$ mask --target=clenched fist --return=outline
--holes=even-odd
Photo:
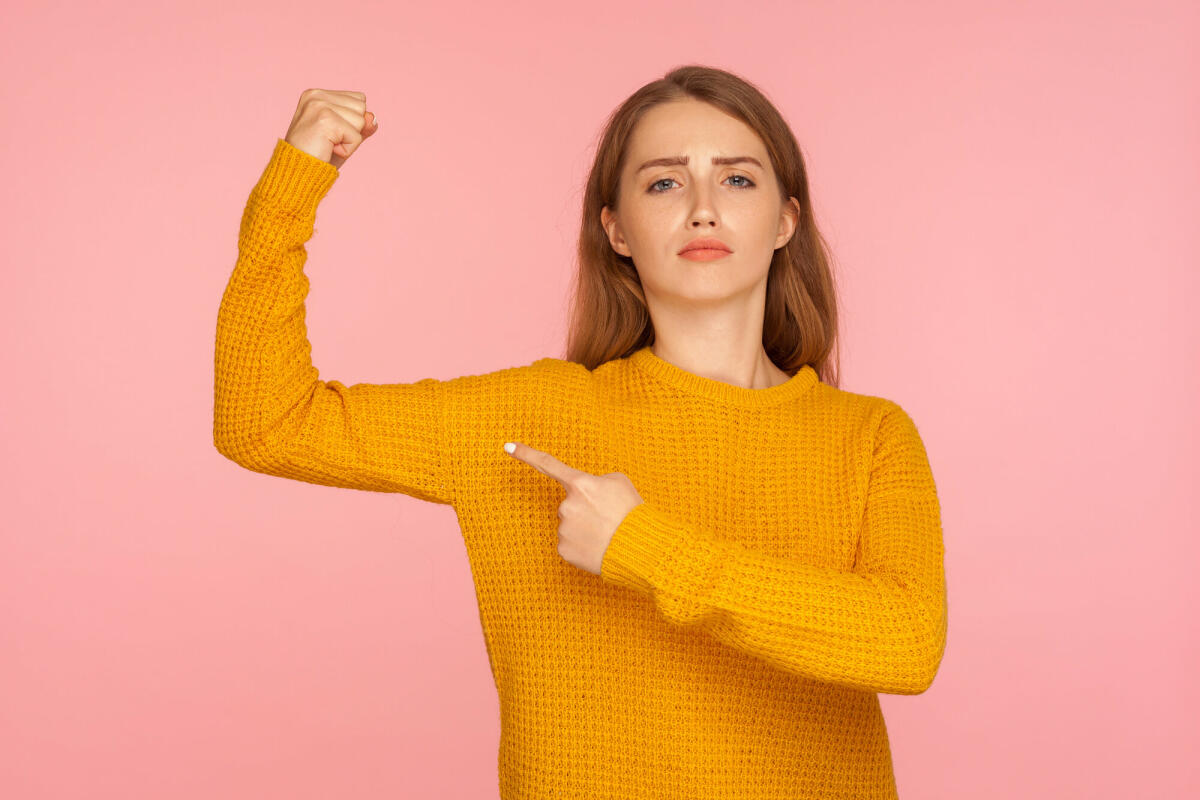
[[[313,89],[307,89],[302,94],[290,126],[284,138],[291,145],[338,168],[354,153],[362,142],[379,129],[377,115],[366,110],[366,95],[360,92]],[[367,120],[368,112],[371,118],[369,128]]]

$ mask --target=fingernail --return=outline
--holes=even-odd
[[[515,443],[509,442],[504,444],[504,448],[507,453],[511,454],[515,452],[515,447],[516,447]]]
[[[373,124],[376,126],[380,125],[379,124],[379,118],[375,115],[373,115]]]

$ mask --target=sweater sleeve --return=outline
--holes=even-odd
[[[444,383],[431,377],[411,383],[345,385],[337,380],[322,381],[312,362],[303,306],[310,284],[302,269],[307,257],[304,245],[313,236],[317,206],[339,176],[338,168],[295,147],[281,138],[246,204],[240,225],[238,258],[221,300],[216,329],[213,438],[216,449],[234,462],[256,472],[330,486],[380,492],[398,492],[436,503],[453,502],[442,394]]]
[[[781,670],[864,691],[910,695],[923,693],[932,683],[944,652],[947,630],[947,611],[939,501],[925,449],[911,418],[895,403],[886,399],[874,442],[867,495],[855,566],[850,572],[761,553],[709,531],[682,523],[646,502],[636,507],[621,521],[603,557],[601,576],[606,581],[651,594],[660,613],[673,624],[701,627],[721,642],[763,659]]]

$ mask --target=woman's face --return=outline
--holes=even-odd
[[[773,252],[788,242],[795,228],[800,207],[793,197],[784,203],[763,142],[750,127],[711,105],[691,98],[659,105],[645,113],[633,131],[621,177],[616,214],[605,205],[600,217],[615,252],[632,258],[646,294],[658,303],[695,305],[754,298],[761,304]],[[679,253],[686,244],[699,237],[719,238],[732,252],[712,260],[690,260]],[[646,162],[680,158],[687,162],[642,167]],[[713,159],[744,158],[755,160],[713,164]]]

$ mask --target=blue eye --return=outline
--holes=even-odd
[[[730,179],[740,179],[746,182],[742,184],[734,184],[735,188],[745,189],[750,188],[756,185],[753,181],[746,176],[738,174],[730,175]],[[663,182],[675,182],[673,178],[665,178],[654,182],[648,187],[648,193],[665,193],[665,189],[654,188]]]

